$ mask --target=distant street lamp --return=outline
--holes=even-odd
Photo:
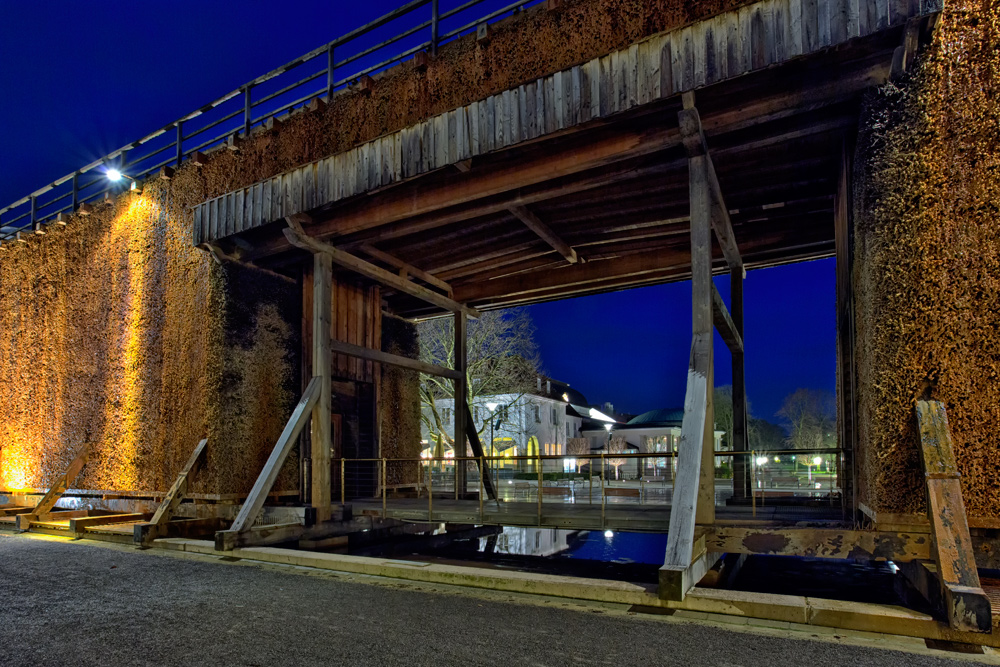
[[[486,405],[490,412],[490,425],[491,429],[490,448],[491,455],[495,446],[494,441],[494,412],[499,405],[498,403],[494,402],[487,402]]]

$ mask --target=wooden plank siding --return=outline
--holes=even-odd
[[[199,204],[195,210],[193,239],[198,243],[208,242],[404,180],[481,155],[506,148],[695,89],[833,47],[849,40],[905,24],[910,18],[940,12],[942,0],[765,0],[671,32],[656,35],[618,51],[458,108],[348,150]]]

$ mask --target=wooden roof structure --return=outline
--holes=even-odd
[[[194,242],[218,245],[226,254],[281,271],[305,258],[282,233],[288,216],[297,216],[307,234],[361,260],[393,272],[475,308],[496,308],[690,278],[688,162],[678,127],[680,93],[697,89],[697,105],[746,269],[834,254],[834,201],[843,143],[856,128],[863,93],[888,79],[893,63],[907,53],[903,46],[930,29],[941,0],[859,3],[855,0],[765,0],[670,33],[653,36],[628,48],[473,103],[342,153],[203,203],[195,209]],[[415,318],[437,315],[443,308],[388,286],[384,293],[391,311]]]

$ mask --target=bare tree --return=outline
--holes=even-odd
[[[483,312],[479,319],[469,321],[467,343],[467,401],[470,406],[481,402],[476,398],[505,395],[505,400],[497,410],[493,426],[497,432],[507,425],[517,427],[516,417],[521,411],[513,409],[534,386],[539,369],[539,360],[534,335],[535,329],[530,317],[524,309]],[[449,444],[455,444],[446,431],[452,417],[442,414],[441,401],[447,401],[455,409],[454,383],[450,379],[422,374],[420,392],[422,406],[421,419],[429,436],[436,438],[441,435]],[[453,368],[455,347],[454,325],[451,317],[425,321],[417,326],[420,339],[421,361]],[[490,418],[473,425],[481,436],[489,428]]]
[[[786,397],[777,415],[783,419],[788,432],[788,445],[794,449],[812,449],[831,445],[835,436],[836,414],[835,399],[829,391],[800,388]]]
[[[733,447],[733,436],[735,421],[733,403],[733,385],[724,385],[714,388],[713,401],[715,421],[715,428],[724,432],[722,439],[722,449],[731,451]],[[747,415],[747,426],[749,431],[751,419],[750,414],[751,408],[748,400],[746,405]]]
[[[619,480],[619,470],[621,466],[626,464],[629,459],[613,456],[626,453],[628,449],[625,438],[618,436],[614,436],[610,440],[606,447],[606,451],[609,456],[606,460],[607,464],[615,468],[615,479]]]
[[[590,446],[590,442],[588,438],[569,438],[567,444],[567,453],[575,458],[577,470],[577,474],[580,474],[582,465],[585,463],[580,457],[584,457],[590,454],[591,450]]]

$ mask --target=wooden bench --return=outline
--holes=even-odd
[[[543,496],[550,496],[573,497],[573,490],[569,487],[563,487],[555,486],[557,487],[543,486],[542,489]]]
[[[636,487],[611,487],[609,486],[604,488],[604,494],[608,496],[631,497],[639,498],[641,495],[641,490]]]
[[[397,496],[398,492],[404,490],[416,490],[417,498],[421,498],[421,492],[427,489],[426,483],[422,482],[415,482],[411,483],[389,484],[385,486],[387,493],[391,493],[394,497]]]

